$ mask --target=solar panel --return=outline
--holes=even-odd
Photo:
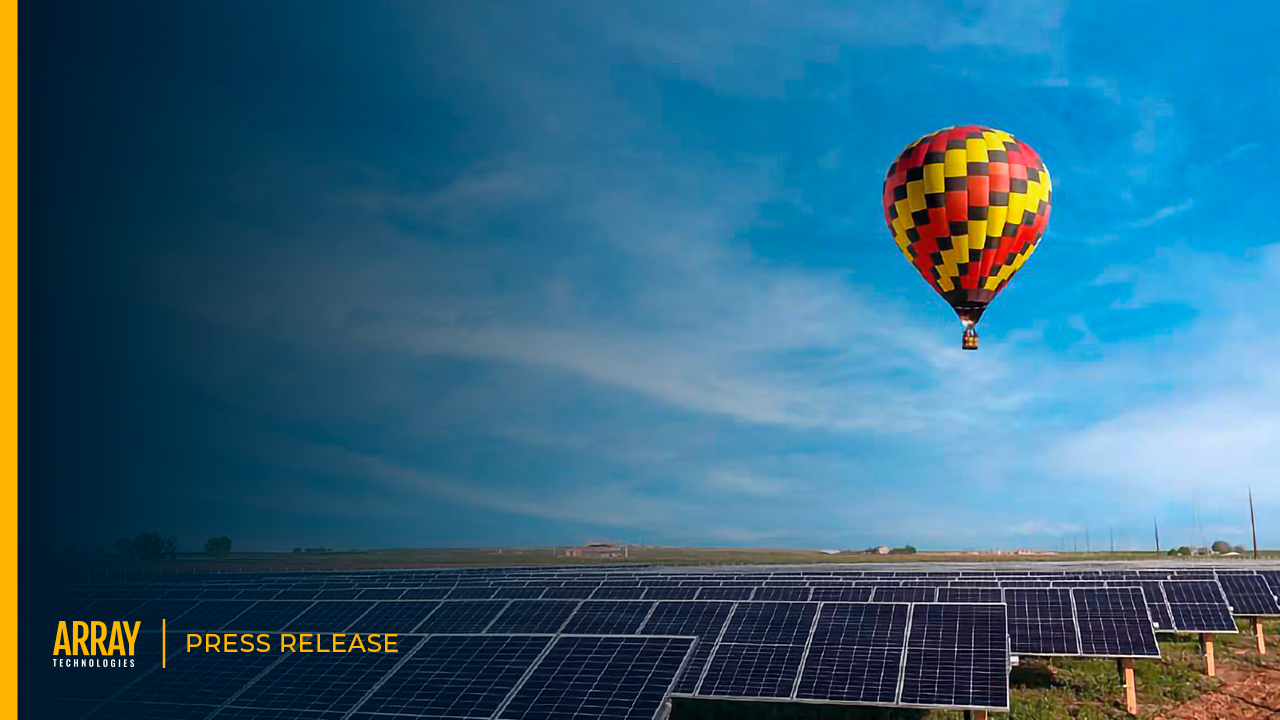
[[[673,692],[682,693],[694,693],[706,663],[723,628],[734,607],[733,603],[716,601],[694,601],[690,602],[658,602],[642,629],[644,633],[657,635],[696,636],[699,640],[685,670],[678,680]]]
[[[313,603],[304,601],[265,601],[258,602],[235,618],[235,632],[275,632],[282,631],[287,624],[309,607]]]
[[[648,601],[621,600],[619,601],[584,601],[561,632],[571,634],[636,634],[656,604]]]
[[[357,717],[367,713],[414,716],[489,719],[550,643],[549,637],[484,635],[457,636],[438,635],[427,638],[357,709]]]
[[[146,702],[135,701],[131,702],[109,702],[88,716],[92,720],[103,720],[127,718],[131,720],[203,720],[216,710],[216,706],[208,705]]]
[[[938,587],[936,600],[940,602],[963,603],[997,603],[1002,602],[1002,591],[997,587],[988,588],[982,587]]]
[[[375,603],[372,608],[348,627],[347,631],[353,633],[411,633],[442,603],[435,601],[384,601]]]
[[[1009,702],[1008,665],[1009,648],[1006,627],[1006,613],[1003,604],[975,605],[927,603],[913,605],[904,664],[900,704],[915,706],[1007,710]]]
[[[1273,595],[1280,597],[1280,571],[1258,571],[1257,574],[1265,578],[1271,588]]]
[[[330,590],[324,590],[317,594],[317,599],[324,600],[349,600],[357,598],[362,591],[354,589]]]
[[[325,633],[342,632],[375,604],[368,601],[317,601],[287,624],[284,630],[288,632],[302,632]]]
[[[815,588],[812,593],[812,601],[865,602],[870,601],[873,588],[853,587],[836,588]]]
[[[646,589],[639,586],[632,586],[628,587],[602,587],[598,589],[591,595],[591,599],[602,600],[617,599],[615,600],[638,599],[644,597]]]
[[[215,716],[215,720],[344,720],[344,715],[340,713],[333,713],[290,709],[286,708],[243,708],[225,707]]]
[[[546,588],[540,587],[503,587],[497,589],[493,597],[497,599],[536,599],[541,597]]]
[[[722,640],[715,648],[697,691],[699,696],[771,699],[787,699],[791,696],[805,650],[802,645],[773,645],[730,643]]]
[[[1216,581],[1198,580],[1170,580],[1161,582],[1169,605],[1174,630],[1182,632],[1215,633],[1235,633],[1237,629],[1220,586]]]
[[[496,591],[496,588],[484,587],[459,587],[452,590],[445,599],[456,600],[487,599],[493,598]]]
[[[698,595],[699,588],[695,587],[650,587],[644,597],[650,600],[692,600]]]
[[[696,641],[692,638],[560,636],[496,717],[502,720],[559,720],[563,718],[588,719],[650,720],[656,715]]]
[[[242,591],[238,594],[237,598],[242,600],[273,599],[279,594],[280,590],[276,588],[270,588],[266,589],[249,589]]]
[[[401,599],[410,600],[420,600],[443,599],[448,595],[449,590],[444,588],[419,588],[415,589],[408,589],[401,595]]]
[[[936,600],[937,594],[937,588],[929,587],[877,587],[872,596],[872,601],[877,602],[932,602]]]
[[[1007,620],[1012,652],[1016,654],[1035,655],[1078,655],[1080,651],[1069,590],[1060,588],[1008,588],[1003,591],[1007,610]]]
[[[1071,591],[1074,601],[1082,655],[1108,657],[1160,657],[1159,649],[1141,588],[1077,588]]]
[[[271,667],[229,703],[237,707],[324,711],[342,713],[350,710],[413,649],[420,639],[415,637],[397,637],[395,653],[329,653],[297,652],[285,653],[281,662]]]
[[[800,677],[795,697],[805,699],[883,704],[895,702],[900,675],[903,645],[907,627],[908,604],[824,604],[821,608]]]
[[[276,653],[246,653],[200,652],[170,652],[167,668],[153,671],[125,689],[114,700],[124,701],[219,705],[228,700],[250,681],[272,665],[282,660],[284,655]]]
[[[541,597],[545,599],[589,599],[595,591],[595,587],[551,587],[545,589]]]
[[[809,634],[817,607],[816,603],[739,602],[720,642],[727,643],[778,644],[804,644]]]
[[[1219,574],[1218,580],[1228,601],[1233,615],[1259,617],[1257,616],[1280,616],[1280,605],[1265,578],[1259,575],[1247,574]]]
[[[560,632],[566,622],[579,605],[581,601],[571,600],[513,600],[484,632],[496,634],[551,633]]]
[[[358,598],[364,600],[393,600],[398,599],[406,591],[401,588],[383,588],[381,589],[366,589],[360,592]]]
[[[491,600],[479,600],[477,601],[446,601],[417,628],[416,633],[475,633],[482,632],[498,617],[509,601]]]
[[[703,587],[697,597],[700,600],[749,600],[754,592],[755,588],[751,587]]]
[[[1161,583],[1157,581],[1136,581],[1136,585],[1142,588],[1147,604],[1148,613],[1153,623],[1158,629],[1165,630],[1174,628],[1173,622]]]
[[[167,622],[166,626],[170,631],[187,632],[206,632],[215,631],[227,626],[255,603],[251,601],[223,600],[197,602],[192,608],[173,621]]]
[[[757,588],[751,599],[765,601],[809,601],[811,590],[807,587],[761,587]]]
[[[162,620],[173,622],[180,618],[183,614],[193,609],[196,604],[189,601],[163,600],[151,600],[129,611],[128,619],[132,621],[139,621],[143,623],[142,627],[151,630],[159,630],[162,625]],[[95,613],[98,609],[98,603],[90,607]],[[127,603],[132,601],[121,601]]]

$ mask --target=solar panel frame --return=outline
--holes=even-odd
[[[1229,605],[1218,580],[1190,579],[1160,581],[1175,626],[1169,632],[1208,633],[1224,634],[1239,633],[1234,621],[1230,614]]]
[[[356,704],[353,716],[372,713],[419,716],[434,712],[434,716],[485,719],[493,716],[552,644],[553,635],[492,635],[474,634],[437,634],[428,636]]]
[[[645,634],[685,636],[690,635],[697,637],[699,641],[685,669],[673,687],[673,693],[691,695],[695,692],[710,656],[736,608],[736,603],[729,601],[703,601],[696,600],[658,602],[640,630]]]
[[[375,605],[377,601],[363,601],[353,600],[347,601],[321,600],[316,602],[286,624],[284,632],[343,633],[346,628],[359,621],[361,617]]]
[[[898,706],[930,709],[1008,711],[1010,694],[1009,687],[1010,651],[1006,607],[1002,604],[912,603],[902,664],[902,674],[898,692]],[[928,648],[927,629],[916,635],[916,628],[928,627],[920,621],[950,622],[948,615],[955,616],[971,612],[976,616],[984,610],[989,617],[984,618],[989,624],[987,631],[992,641],[988,647],[973,643],[974,647],[960,648],[958,629],[953,668],[967,667],[971,673],[988,673],[1003,680],[997,685],[988,685],[988,689],[999,690],[1002,702],[993,703],[971,702],[932,702],[925,698],[923,687],[914,688],[921,695],[908,697],[913,679],[924,685],[930,676],[923,672],[919,678],[914,677],[911,669],[932,666],[937,669],[935,675],[941,675],[948,665],[946,655],[953,651],[948,647]],[[912,665],[913,649],[919,664]],[[943,627],[939,630],[945,634],[950,628]],[[999,636],[998,650],[994,641]],[[913,638],[919,646],[913,648]],[[980,662],[987,667],[978,668]]]
[[[754,700],[791,700],[806,648],[801,644],[767,644],[726,642],[722,640],[715,645],[694,695],[706,698]]]
[[[1280,605],[1266,578],[1257,574],[1233,574],[1221,573],[1217,578],[1230,607],[1232,616],[1257,617],[1273,617],[1280,616]]]
[[[803,645],[810,632],[819,604],[811,602],[767,602],[746,601],[738,603],[736,611],[727,624],[721,642],[739,644]]]
[[[376,602],[367,612],[348,626],[347,633],[385,633],[406,634],[413,633],[440,605],[441,601],[412,601],[391,600]]]
[[[584,601],[572,600],[512,600],[482,632],[490,634],[527,634],[560,633]]]
[[[698,639],[693,637],[563,634],[556,637],[493,715],[496,720],[554,720],[565,717],[583,720],[614,718],[622,720],[653,720],[659,716],[666,698],[685,669]],[[651,683],[638,685],[631,672],[636,665],[648,668]],[[608,678],[610,667],[620,659],[631,664],[616,677]],[[566,679],[566,670],[575,675]]]
[[[897,699],[910,607],[907,603],[823,603],[819,609],[792,692],[793,699],[880,706],[895,704]]]
[[[484,632],[512,601],[500,600],[475,600],[471,601],[441,601],[439,607],[426,618],[414,631],[424,634],[471,634]]]
[[[353,656],[343,654],[295,652],[283,654],[283,660],[271,666],[225,703],[226,707],[261,709],[288,709],[343,714],[352,710],[412,653],[423,638],[414,636],[406,636],[397,639],[397,653],[359,653]]]
[[[1146,598],[1141,588],[1095,588],[1071,588],[1071,597],[1079,642],[1080,657],[1117,658],[1160,658],[1161,654],[1154,627],[1148,612]]]
[[[657,606],[657,602],[644,600],[591,600],[582,602],[560,631],[564,634],[634,635],[638,633]]]

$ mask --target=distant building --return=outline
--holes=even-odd
[[[891,552],[891,548],[887,546],[882,545],[872,549],[875,554],[883,555],[887,555]]]
[[[580,547],[565,547],[557,554],[561,557],[584,558],[627,558],[629,554],[627,546],[611,542],[597,542],[588,543]]]

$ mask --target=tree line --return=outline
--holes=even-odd
[[[176,560],[177,550],[177,539],[173,537],[163,538],[157,532],[144,532],[131,540],[127,537],[120,537],[115,544],[115,549],[126,556],[143,561],[164,560]],[[212,537],[205,542],[204,553],[212,557],[222,557],[230,553],[232,545],[231,539],[226,537]]]

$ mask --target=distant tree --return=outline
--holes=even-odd
[[[1236,545],[1231,549],[1235,552],[1243,554],[1245,550],[1244,546],[1240,545]]]
[[[1211,548],[1214,553],[1222,554],[1231,551],[1231,545],[1225,541],[1221,540],[1218,540],[1212,543]]]
[[[302,552],[302,548],[298,547],[296,547],[292,549],[293,554],[294,553],[300,553]]]
[[[161,558],[176,561],[176,549],[177,539],[174,537],[169,537],[162,542],[161,549]]]
[[[1180,556],[1188,556],[1192,555],[1192,549],[1187,546],[1182,546],[1177,549],[1177,554]]]
[[[229,553],[231,549],[232,541],[226,537],[214,537],[207,540],[205,544],[205,553],[210,556],[217,557],[221,557]]]
[[[1167,551],[1167,555],[1170,556],[1176,556],[1179,554],[1179,550],[1176,548],[1171,548],[1171,549]]]
[[[163,541],[159,534],[153,532],[151,533],[142,533],[133,541],[134,555],[139,559],[145,561],[155,560],[161,557],[163,546]]]
[[[126,537],[120,537],[115,543],[115,549],[122,554],[132,557],[134,554],[134,548],[133,541]]]

